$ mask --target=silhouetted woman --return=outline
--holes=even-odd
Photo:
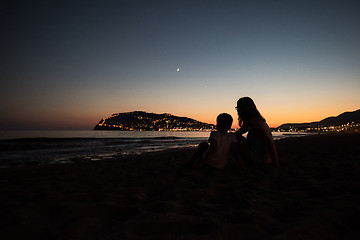
[[[272,164],[279,167],[279,163],[276,148],[272,136],[271,131],[266,122],[257,109],[255,104],[253,100],[249,97],[243,97],[238,100],[237,104],[236,109],[238,113],[240,129],[235,133],[239,140],[239,146],[240,150],[247,159],[251,158],[251,161],[257,165],[264,166],[268,166]],[[247,132],[248,132],[246,143],[243,139],[242,135]]]

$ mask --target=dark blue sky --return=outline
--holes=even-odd
[[[139,110],[161,113],[165,112],[194,118],[212,123],[219,112],[228,112],[235,117],[234,104],[239,97],[251,95],[272,126],[287,122],[313,121],[359,108],[360,70],[360,4],[356,1],[126,1],[6,1],[1,3],[0,18],[0,67],[1,89],[0,110],[3,114],[0,118],[0,124],[5,128],[91,129],[101,118],[116,112]]]

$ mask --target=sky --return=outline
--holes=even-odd
[[[108,0],[104,1],[23,1],[9,0],[0,2],[0,129],[92,129],[101,119],[120,112],[141,111],[164,113],[193,118],[208,123],[215,123],[216,116],[223,112],[230,113],[234,119],[234,127],[238,126],[235,107],[238,99],[245,96],[251,97],[271,127],[276,127],[284,123],[299,123],[316,121],[360,108],[360,1],[255,1],[203,1],[199,0],[137,1]]]

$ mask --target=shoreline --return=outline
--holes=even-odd
[[[0,168],[32,166],[38,165],[62,163],[75,163],[97,161],[145,154],[152,152],[173,151],[173,150],[196,147],[202,141],[208,139],[208,135],[198,135],[199,133],[192,135],[182,134],[172,135],[158,135],[154,136],[144,135],[137,135],[132,137],[128,135],[114,137],[109,136],[98,138],[91,137],[89,138],[79,136],[74,138],[66,137],[60,137],[61,134],[54,135],[50,138],[46,137],[34,138],[0,139]],[[290,133],[288,134],[274,135],[274,139],[278,139],[292,137],[302,137],[307,134],[298,134]]]
[[[346,134],[340,133],[288,138],[275,141],[282,169],[261,169],[251,168],[238,172],[232,162],[224,171],[212,172],[184,169],[181,165],[186,162],[193,152],[194,148],[172,150],[125,157],[119,159],[88,162],[52,164],[0,169],[0,213],[0,237],[5,239],[179,239],[355,239],[360,233],[355,220],[360,213],[359,201],[360,191],[360,137],[360,133]]]

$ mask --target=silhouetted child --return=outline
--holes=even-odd
[[[225,113],[221,113],[217,118],[217,130],[211,132],[210,136],[207,142],[200,143],[191,160],[189,163],[193,165],[198,168],[200,168],[204,166],[208,168],[223,169],[227,165],[228,161],[228,156],[231,150],[234,151],[234,155],[237,161],[242,168],[244,166],[239,154],[235,151],[237,151],[236,143],[237,145],[237,139],[235,135],[227,132],[230,130],[233,120],[230,114]]]

